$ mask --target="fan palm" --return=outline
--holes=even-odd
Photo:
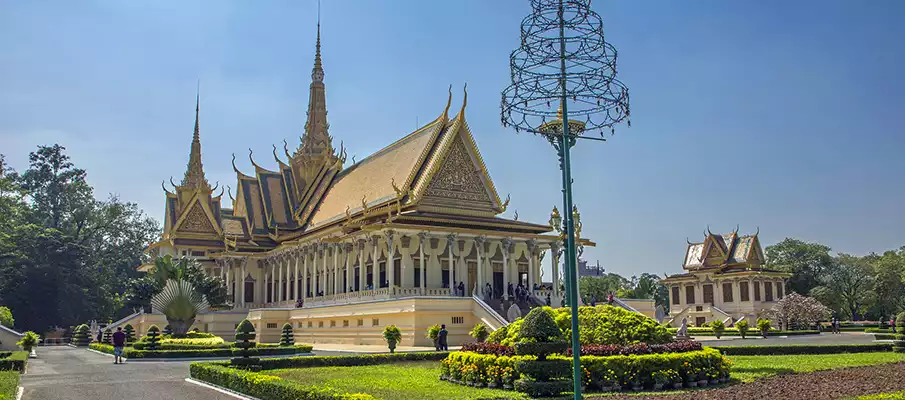
[[[182,336],[186,334],[194,322],[197,315],[209,309],[209,305],[205,296],[197,292],[194,287],[189,281],[171,279],[166,281],[166,285],[163,290],[152,298],[151,303],[154,310],[164,314],[173,332],[173,336]]]

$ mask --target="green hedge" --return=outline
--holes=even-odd
[[[822,332],[815,330],[808,330],[786,331],[773,330],[768,332],[766,336],[787,336],[810,335],[819,334]],[[714,332],[709,328],[688,328],[687,332],[691,336],[716,336]],[[735,328],[728,328],[719,336],[740,336],[740,334]],[[746,336],[751,337],[761,336],[759,332],[755,330],[749,330]],[[668,328],[669,332],[674,335],[678,329],[676,328]]]
[[[204,345],[198,344],[170,343],[157,343],[158,350],[193,350],[216,349],[227,349],[233,347],[231,342],[224,342],[224,343]],[[132,344],[132,349],[137,350],[147,350],[150,344],[146,342],[136,342]]]
[[[890,334],[880,333],[875,333],[874,336],[874,340],[895,340],[898,335],[896,334],[888,333]]]
[[[595,307],[583,306],[578,308],[579,338],[582,345],[605,344],[629,345],[638,343],[659,344],[668,342],[672,340],[672,335],[654,320],[639,313],[607,305],[599,305]],[[493,332],[485,341],[510,346],[519,341],[517,337],[526,318],[522,318]],[[565,338],[571,337],[571,319],[570,308],[566,307],[554,309],[547,307],[541,307],[551,316]]]
[[[346,399],[367,400],[375,398],[366,394],[353,394],[343,393],[330,388],[304,385],[270,375],[229,367],[229,361],[222,362],[193,362],[190,367],[190,377],[220,386],[264,400],[301,399]],[[448,353],[442,352],[424,352],[418,353],[368,354],[348,356],[313,356],[261,359],[260,363],[263,370],[290,368],[303,368],[333,366],[354,366],[384,364],[406,361],[436,361],[447,357]]]
[[[0,371],[0,399],[7,399],[11,400],[16,398],[16,397],[20,375],[21,374],[15,371]]]
[[[737,346],[713,347],[725,355],[787,355],[810,354],[836,354],[851,353],[874,352],[884,352],[892,350],[892,345],[885,343],[877,343],[875,344],[812,345],[763,346]]]
[[[730,367],[727,359],[716,350],[711,348],[691,352],[619,356],[581,356],[581,366],[585,372],[583,384],[595,389],[616,386],[628,389],[635,383],[649,389],[654,385],[653,378],[660,371],[671,371],[670,381],[675,382],[697,381],[702,379],[713,380],[728,380]],[[481,385],[512,385],[520,374],[519,367],[522,361],[536,359],[532,356],[500,356],[467,352],[454,352],[441,362],[441,377],[452,381],[477,383]],[[549,356],[551,360],[572,360],[561,356]]]
[[[197,358],[220,357],[231,357],[233,354],[233,348],[196,349],[190,350],[139,350],[128,347],[124,348],[124,357],[137,359],[148,358]],[[313,346],[300,344],[292,347],[264,346],[257,347],[258,355],[265,356],[292,355],[302,353],[310,353]],[[93,343],[89,348],[109,354],[113,354],[113,346],[109,345]]]
[[[866,333],[874,333],[889,334],[893,333],[891,328],[882,328],[884,329],[878,328],[867,328],[863,330]]]
[[[8,370],[23,372],[26,366],[28,357],[28,352],[22,351],[15,351],[13,352],[5,352],[0,355],[0,371],[10,371]]]

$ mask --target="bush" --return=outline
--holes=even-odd
[[[652,319],[638,313],[607,305],[599,305],[595,307],[579,307],[579,337],[581,345],[602,344],[610,344],[627,345],[637,343],[661,344],[672,341],[672,336],[668,330]],[[488,337],[488,341],[505,345],[515,345],[524,320],[524,317],[496,331]],[[541,307],[550,314],[565,337],[571,337],[571,309],[566,307],[555,309],[548,307]]]
[[[771,321],[768,319],[758,319],[757,324],[757,328],[761,333],[764,337],[766,337],[771,328]]]
[[[642,343],[628,346],[606,345],[597,345],[581,346],[581,356],[589,355],[598,356],[629,355],[655,354],[672,353],[677,353],[695,351],[699,351],[703,349],[701,342],[690,341],[680,341],[664,344],[658,344],[650,345]],[[566,350],[566,355],[571,356],[572,354],[571,348]]]
[[[20,373],[16,371],[0,371],[0,399],[15,399],[17,394],[20,375]]]
[[[90,333],[90,329],[86,324],[82,324],[77,327],[72,341],[75,346],[84,347],[88,346],[91,341],[89,334]]]
[[[393,353],[399,341],[401,341],[401,332],[396,325],[390,325],[385,328],[383,332],[383,336],[389,347],[390,353]]]
[[[890,351],[892,347],[890,344],[882,343],[877,343],[873,344],[858,344],[836,345],[796,345],[774,346],[738,346],[714,347],[724,355],[789,355],[812,354],[837,354],[852,353],[875,352],[883,352]]]
[[[163,330],[163,334],[167,336],[171,336],[173,333],[171,326],[169,324],[165,326]],[[190,331],[189,333],[191,333]]]
[[[124,350],[124,357],[137,359],[200,358],[229,357],[234,356],[234,349],[230,347],[224,347],[208,349],[180,349],[168,350],[164,349],[156,350],[139,350],[134,348],[126,347]],[[304,353],[309,353],[312,349],[312,345],[296,345],[291,347],[269,346],[260,345],[254,349],[258,355],[265,356],[289,356]],[[113,354],[113,346],[104,344],[91,344],[89,348],[109,354]]]
[[[373,400],[375,398],[367,394],[347,394],[328,387],[318,387],[305,385],[273,376],[245,370],[230,368],[222,364],[208,363],[191,363],[190,368],[190,377],[254,397],[263,400],[304,399],[320,400],[339,399]]]
[[[24,351],[29,352],[36,346],[40,340],[40,336],[36,333],[32,331],[28,331],[23,334],[22,339],[15,344],[22,347]]]
[[[134,327],[130,324],[126,324],[123,330],[126,339],[126,343],[131,343],[135,342],[135,337],[134,335],[135,331]]]
[[[875,333],[885,334],[892,333],[892,329],[890,328],[867,328],[863,330],[866,333],[872,333],[877,334]]]
[[[722,335],[726,328],[724,323],[720,320],[713,320],[710,324],[710,326],[715,336],[718,338]]]
[[[24,351],[14,351],[12,352],[8,352],[0,353],[0,371],[13,371],[24,372],[26,366],[29,353]]]
[[[749,324],[747,320],[748,319],[742,319],[735,324],[735,327],[739,334],[743,339],[745,338],[749,329]]]
[[[281,338],[280,342],[280,346],[294,346],[294,338],[292,326],[290,323],[285,323],[282,328]]]
[[[876,333],[875,335],[874,333],[874,340],[896,340],[898,336],[899,335],[893,334]]]
[[[251,357],[258,355],[255,343],[251,341],[256,337],[255,329],[252,323],[245,318],[237,327],[235,337],[236,341],[234,345],[235,349],[233,351],[234,358],[231,359],[231,365],[255,370],[260,363],[260,359],[256,357]]]
[[[476,342],[472,343],[467,343],[461,346],[461,350],[481,354],[490,354],[500,356],[511,356],[515,355],[515,349],[511,346],[505,346],[500,344],[485,342]]]
[[[474,338],[478,342],[484,342],[490,334],[487,328],[487,326],[482,323],[477,323],[469,333],[470,336]]]
[[[111,328],[107,327],[103,332],[102,341],[106,344],[111,344],[112,342],[112,332]]]
[[[155,325],[151,325],[146,335],[143,339],[147,344],[146,349],[149,350],[158,350],[160,338],[159,337],[160,333],[160,329]]]
[[[439,333],[441,329],[441,327],[438,323],[429,327],[426,332],[426,336],[425,337],[430,339],[435,342],[439,339]]]
[[[379,354],[364,354],[349,356],[305,356],[281,358],[261,359],[261,366],[263,370],[294,368],[329,367],[339,367],[354,366],[375,365],[411,361],[439,361],[445,359],[448,354],[456,354],[458,353],[436,352],[405,352],[407,353]]]
[[[14,319],[10,309],[5,306],[0,306],[0,324],[8,328],[14,328]]]

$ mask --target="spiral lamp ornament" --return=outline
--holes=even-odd
[[[571,307],[573,366],[580,365],[580,350],[578,321],[577,258],[580,251],[576,226],[580,227],[580,218],[577,208],[573,209],[570,149],[580,139],[606,140],[604,136],[615,134],[615,126],[625,120],[630,127],[629,90],[616,77],[616,49],[604,39],[602,18],[590,9],[590,0],[531,0],[532,13],[523,20],[521,25],[520,46],[510,54],[511,84],[502,91],[501,110],[501,122],[504,127],[513,127],[517,132],[527,132],[545,137],[557,152],[562,173],[564,242],[566,289],[566,301]],[[579,368],[573,368],[573,393],[576,400],[581,399],[581,377]],[[596,132],[600,137],[582,134]]]

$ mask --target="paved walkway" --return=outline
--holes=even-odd
[[[823,345],[846,344],[868,344],[873,343],[874,335],[857,332],[842,332],[839,334],[823,333],[818,335],[808,335],[781,337],[769,337],[765,339],[756,335],[750,335],[744,340],[738,337],[725,336],[719,339],[712,336],[691,336],[696,340],[701,342],[706,346],[757,346],[788,345]]]
[[[22,378],[21,385],[25,388],[23,400],[91,400],[114,399],[144,400],[175,399],[211,400],[225,400],[234,398],[220,393],[184,382],[184,378],[188,376],[188,362],[145,362],[114,365],[111,358],[81,349],[51,346],[37,348],[39,359],[29,359],[26,373]]]
[[[386,345],[360,345],[338,344],[325,344],[313,344],[313,349],[316,354],[321,355],[334,355],[331,353],[386,353],[389,351]],[[395,352],[431,352],[435,351],[435,347],[413,346],[397,346]],[[450,351],[460,350],[460,346],[451,346]]]

